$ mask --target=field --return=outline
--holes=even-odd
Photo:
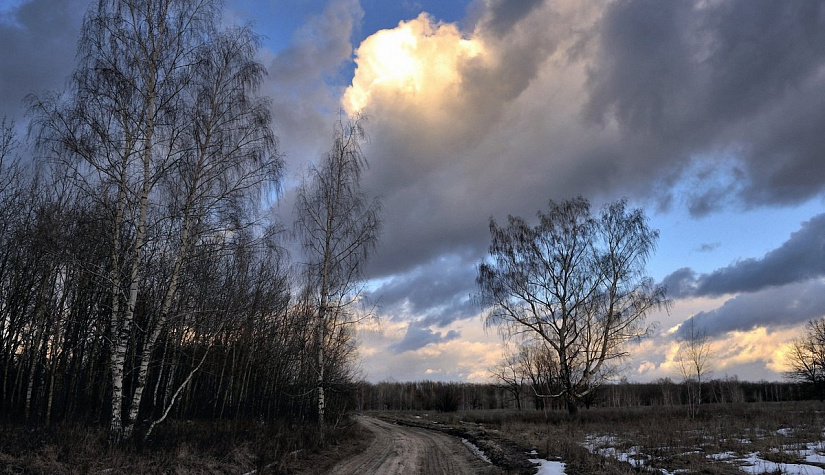
[[[563,461],[566,475],[650,473],[673,474],[825,474],[825,404],[818,402],[794,402],[790,403],[751,403],[704,405],[695,419],[688,417],[685,407],[645,407],[616,409],[600,408],[583,410],[573,420],[562,412],[516,411],[464,411],[452,413],[418,412],[377,413],[383,417],[464,435],[481,448],[511,446],[527,457]],[[525,470],[513,468],[513,473],[531,473]]]
[[[690,418],[684,406],[660,406],[582,409],[574,419],[562,411],[508,410],[443,411],[370,411],[369,415],[390,421],[437,430],[464,439],[468,445],[477,447],[506,474],[536,474],[537,467],[527,459],[540,459],[563,462],[565,475],[650,473],[657,474],[825,474],[825,402],[802,402],[714,404],[702,405],[696,418]],[[369,443],[370,433],[349,420],[328,434],[328,444],[319,444],[315,430],[301,425],[269,423],[216,423],[175,421],[164,427],[145,446],[113,447],[107,443],[105,430],[79,426],[64,426],[35,430],[17,425],[0,425],[0,473],[211,473],[301,474],[322,473],[337,461],[359,452]]]

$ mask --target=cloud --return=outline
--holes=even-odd
[[[717,242],[713,243],[704,243],[699,246],[696,250],[699,252],[704,253],[708,253],[714,251],[720,247],[721,243]]]
[[[339,102],[342,88],[334,85],[334,80],[350,64],[352,53],[351,39],[364,14],[357,0],[330,0],[322,11],[309,17],[306,22],[294,32],[290,43],[276,53],[261,49],[259,58],[267,68],[269,73],[260,92],[272,99],[273,124],[290,171],[296,175],[303,171],[306,164],[319,158],[329,148],[333,122],[337,118],[340,107]],[[291,210],[292,196],[287,196],[283,207],[287,212]]]
[[[825,7],[814,4],[751,1],[667,3],[634,0],[608,3],[598,1],[522,2],[508,12],[500,1],[477,2],[476,19],[464,29],[424,14],[366,38],[356,49],[354,81],[342,96],[342,105],[350,111],[360,108],[371,118],[367,128],[373,140],[363,148],[372,167],[364,176],[364,188],[382,199],[385,213],[383,239],[368,272],[374,278],[407,275],[386,288],[394,301],[439,275],[439,269],[420,265],[447,256],[455,260],[454,276],[466,278],[466,288],[472,288],[473,264],[484,258],[489,241],[488,220],[512,214],[530,218],[551,199],[562,200],[581,194],[597,204],[625,196],[664,207],[685,206],[695,217],[725,208],[795,203],[825,191],[825,136],[815,131],[825,129]],[[412,298],[417,311],[433,316],[457,294],[443,292],[443,301]],[[686,295],[696,283],[683,278],[670,287]]]
[[[23,98],[29,94],[62,89],[75,64],[75,54],[83,16],[89,5],[89,0],[70,0],[57,2],[45,0],[30,0],[12,8],[3,14],[4,18],[0,19],[0,43],[3,47],[3,52],[0,56],[0,85],[4,97],[0,104],[0,118],[6,116],[20,123],[24,120]]]
[[[414,350],[399,352],[386,350],[391,346],[400,342],[406,336],[409,323],[383,318],[380,324],[382,331],[378,332],[373,329],[374,324],[370,324],[369,330],[365,331],[360,323],[358,330],[359,350],[364,368],[368,370],[367,379],[374,382],[390,379],[404,381],[428,380],[485,382],[490,380],[489,370],[501,357],[502,343],[497,335],[485,332],[478,321],[464,320],[451,324],[447,334],[451,331],[460,332],[460,337],[448,341],[434,342]]]
[[[459,319],[465,319],[475,316],[478,310],[471,300],[470,295],[475,293],[475,266],[453,256],[444,256],[429,263],[423,264],[406,273],[397,274],[383,281],[381,285],[369,293],[371,299],[378,302],[383,312],[392,315],[416,316],[423,319],[426,324],[443,327]]]
[[[782,327],[796,324],[825,316],[825,280],[813,279],[802,283],[792,283],[787,285],[770,287],[758,292],[744,293],[728,300],[719,307],[712,310],[700,312],[688,319],[685,323],[693,321],[697,327],[711,336],[733,331],[746,331],[759,327]],[[678,338],[684,336],[682,329],[687,327],[683,324],[679,331],[673,335]]]
[[[395,29],[378,31],[364,40],[356,51],[355,61],[357,65],[352,83],[343,96],[343,105],[348,112],[352,113],[366,109],[369,114],[381,115],[392,112],[407,121],[418,119],[426,123],[438,122],[453,118],[452,111],[444,108],[456,104],[455,94],[461,92],[461,69],[483,54],[483,44],[474,38],[464,38],[455,24],[437,22],[424,12],[411,21],[401,21]],[[416,117],[420,112],[424,117]]]
[[[825,165],[820,158],[825,150],[825,140],[818,132],[825,124],[825,4],[739,0],[723,2],[673,2],[666,4],[648,0],[612,2],[600,25],[599,50],[589,74],[588,116],[602,123],[616,122],[627,141],[657,145],[650,150],[660,161],[673,162],[677,173],[686,169],[678,167],[678,161],[704,154],[730,154],[737,166],[737,186],[707,188],[694,196],[692,209],[697,215],[715,210],[712,198],[732,194],[745,206],[798,203],[822,192],[825,186]]]
[[[788,353],[791,341],[799,336],[804,327],[803,324],[769,328],[762,326],[746,330],[735,330],[714,335],[709,340],[710,348],[708,366],[712,378],[724,378],[732,374],[744,380],[782,380],[787,369]],[[661,378],[671,378],[678,381],[682,378],[678,356],[679,345],[669,334],[646,340],[637,348],[633,349],[628,366],[633,369],[634,378],[643,381],[654,381]]]
[[[716,296],[744,292],[754,292],[774,286],[780,286],[813,278],[825,276],[825,214],[820,214],[802,223],[799,230],[795,232],[779,247],[769,252],[759,259],[751,258],[735,262],[728,266],[707,274],[698,275],[689,268],[682,268],[665,277],[663,284],[667,286],[669,295],[673,297],[698,296]]]
[[[678,298],[692,296],[695,294],[697,275],[691,268],[683,267],[673,272],[664,278],[662,282],[666,289],[668,297],[673,298]]]
[[[518,19],[501,37],[491,34],[492,13],[486,11],[477,22],[473,32],[460,31],[455,24],[441,23],[425,14],[367,38],[356,50],[356,68],[352,86],[345,93],[342,104],[351,111],[360,108],[372,119],[367,127],[373,141],[364,149],[372,167],[365,177],[365,188],[383,198],[386,220],[382,247],[371,269],[376,277],[407,271],[420,263],[448,254],[480,259],[488,239],[487,221],[490,216],[526,210],[531,216],[550,197],[546,190],[556,184],[544,143],[538,156],[533,149],[535,135],[547,139],[533,124],[528,127],[520,111],[510,120],[504,118],[513,101],[522,100],[534,107],[537,102],[530,98],[520,99],[558,43],[563,42],[565,32],[546,28],[547,5],[535,5],[528,16]],[[544,89],[542,96],[559,87]]]
[[[419,322],[413,321],[408,326],[407,331],[402,340],[390,346],[389,349],[397,354],[420,349],[431,344],[442,343],[454,340],[460,337],[460,333],[456,330],[450,330],[443,334],[440,332],[434,332]]]
[[[489,10],[490,14],[487,25],[491,30],[499,35],[502,35],[514,26],[513,25],[525,17],[536,7],[541,4],[543,0],[495,0],[490,2]]]
[[[471,28],[465,31],[424,14],[367,38],[357,49],[354,82],[343,95],[342,105],[352,110],[360,106],[371,119],[368,128],[373,141],[364,149],[371,164],[364,186],[383,199],[386,216],[384,243],[371,269],[375,276],[392,275],[447,253],[482,257],[488,241],[488,217],[531,216],[550,199],[565,199],[582,194],[597,203],[625,196],[666,206],[684,205],[696,216],[724,208],[795,203],[825,191],[825,136],[815,131],[825,128],[825,19],[819,4],[747,1],[668,3],[635,0],[619,2],[524,2],[506,16],[500,2],[486,2]]]

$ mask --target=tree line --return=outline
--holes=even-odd
[[[288,417],[319,422],[343,414],[349,406],[355,353],[351,324],[363,263],[376,244],[379,226],[377,202],[368,203],[360,186],[360,170],[366,165],[359,145],[365,137],[360,119],[341,119],[334,125],[330,151],[302,182],[295,229],[302,235],[305,253],[295,261],[283,249],[290,229],[267,214],[264,204],[279,191],[285,165],[272,130],[269,101],[257,93],[266,71],[255,58],[260,39],[247,27],[221,27],[221,7],[217,0],[106,0],[94,3],[85,17],[78,49],[78,63],[65,92],[29,95],[31,148],[23,147],[12,123],[3,120],[0,141],[0,418],[39,424],[73,421],[106,424],[114,441],[149,435],[168,416],[219,419]],[[34,155],[23,160],[19,155],[30,149]]]
[[[427,381],[405,382],[384,381],[376,383],[359,382],[354,405],[360,410],[391,411],[444,412],[499,409],[533,411],[567,411],[565,400],[558,398],[548,398],[537,392],[526,381],[516,385],[504,384],[500,381],[489,383],[471,383]],[[653,406],[684,407],[688,415],[692,414],[694,391],[688,382],[675,382],[667,377],[650,383],[634,383],[623,380],[599,386],[582,405],[587,408],[605,407],[618,408]],[[818,397],[807,386],[793,382],[755,382],[741,381],[735,378],[708,379],[702,383],[703,404],[712,404],[800,401]]]

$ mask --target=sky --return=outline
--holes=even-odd
[[[770,0],[703,0],[672,2],[649,0],[301,0],[227,0],[224,22],[251,23],[264,40],[258,57],[269,73],[260,93],[271,97],[275,129],[289,172],[272,213],[291,224],[295,186],[304,170],[327,149],[338,114],[364,113],[369,141],[363,149],[370,166],[363,176],[363,189],[383,202],[383,234],[369,266],[365,291],[378,318],[358,327],[362,373],[368,380],[418,380],[485,381],[501,356],[502,342],[495,329],[484,329],[481,308],[474,304],[476,267],[488,253],[490,217],[502,222],[510,214],[532,219],[549,201],[584,196],[596,207],[623,198],[644,210],[661,237],[647,269],[651,277],[667,286],[672,308],[647,317],[657,327],[652,337],[630,345],[623,375],[633,382],[680,377],[675,358],[680,325],[691,320],[710,335],[712,377],[781,381],[789,342],[800,335],[806,322],[825,314],[825,3]],[[76,42],[88,0],[3,0],[0,4],[0,114],[25,127],[24,95],[62,89],[73,68]]]

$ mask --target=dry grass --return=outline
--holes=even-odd
[[[369,434],[362,434],[359,426],[351,424],[330,431],[326,443],[322,444],[314,427],[289,423],[225,422],[173,422],[163,426],[148,443],[113,446],[108,443],[106,430],[81,426],[66,426],[45,430],[35,430],[22,426],[0,426],[0,474],[144,474],[236,474],[254,472],[257,474],[307,474],[331,466],[335,461],[348,455],[369,441]]]
[[[679,470],[692,474],[733,474],[742,473],[730,459],[741,458],[749,454],[757,454],[760,459],[778,463],[800,463],[798,450],[808,443],[823,440],[825,425],[825,404],[818,402],[794,402],[790,403],[747,403],[703,406],[697,418],[688,418],[684,407],[646,407],[615,409],[599,408],[581,411],[574,419],[562,412],[512,411],[470,411],[447,414],[430,413],[422,418],[448,426],[463,427],[472,426],[512,441],[526,451],[535,449],[542,458],[561,459],[567,463],[567,475],[603,474],[656,473]],[[398,417],[414,418],[416,414],[399,414]],[[617,460],[617,455],[623,453],[624,461]]]

